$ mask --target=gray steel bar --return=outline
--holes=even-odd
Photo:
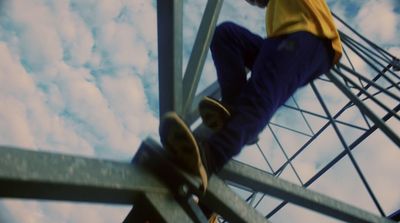
[[[381,72],[377,66],[375,64],[381,65],[379,66],[383,68],[386,67],[377,60],[367,53],[359,49],[360,47],[356,45],[352,39],[353,43],[348,42],[344,42],[344,43],[367,64],[374,70],[379,73],[380,72]],[[388,76],[383,73],[382,72],[382,77],[387,81],[393,85],[395,85],[395,81],[394,81]],[[395,73],[390,70],[388,70],[388,72],[397,78],[399,77],[395,74]],[[389,60],[389,65],[391,65],[390,62]],[[400,88],[396,87],[398,88],[399,91],[400,89]]]
[[[196,92],[203,68],[204,64],[208,51],[214,32],[218,17],[224,0],[208,0],[206,7],[197,35],[191,55],[188,64],[184,77],[183,84],[183,99],[184,105],[183,110],[183,114],[186,114],[191,109],[194,97]]]
[[[320,177],[324,174],[332,167],[348,154],[345,152],[347,151],[343,151],[339,154],[320,170],[303,185],[306,187],[310,186],[313,183]],[[377,125],[374,125],[353,142],[349,147],[352,151],[354,149],[362,142],[373,133],[378,129]],[[272,216],[277,212],[284,206],[285,206],[287,202],[283,202],[279,205],[267,215],[267,217],[271,217]],[[387,121],[392,118],[392,114],[387,114],[381,119],[385,121]],[[400,109],[400,104],[393,109],[395,111],[399,111]]]
[[[302,187],[281,179],[275,177],[260,170],[238,162],[232,161],[227,164],[219,174],[223,179],[241,184],[252,189],[287,201],[332,217],[338,219],[348,222],[362,222],[366,223],[379,222],[393,222],[387,219],[382,218],[370,213],[355,207],[318,193],[306,189]]]
[[[267,157],[263,150],[261,148],[259,144],[260,143],[256,143],[256,146],[259,151],[261,154],[263,158],[266,162],[271,171],[272,174],[275,174],[275,172],[270,162],[269,162]]]
[[[337,72],[342,78],[344,80],[351,84],[353,86],[363,94],[367,97],[364,99],[360,99],[360,101],[364,101],[366,99],[373,101],[375,103],[384,110],[389,113],[393,113],[392,114],[396,119],[400,120],[400,116],[395,113],[387,106],[382,102],[374,97],[369,92],[365,90],[361,87],[357,85],[354,81],[347,77],[342,73],[339,73]],[[388,95],[389,91],[386,91],[382,93],[384,93]],[[396,98],[392,98],[395,100],[397,99]],[[400,101],[400,98],[397,100]],[[382,89],[377,89],[380,90]]]
[[[157,18],[158,40],[158,54],[159,62],[158,66],[159,78],[159,109],[160,118],[166,112],[174,110],[178,113],[181,113],[182,108],[182,27],[183,5],[182,0],[157,0]]]
[[[377,96],[384,93],[382,92],[384,91],[377,90],[379,91],[377,91],[374,93],[369,96],[372,97],[373,97]],[[365,98],[360,99],[361,101],[365,101],[369,100],[369,97],[367,96],[363,97]],[[390,86],[386,88],[385,87],[385,91],[387,91],[393,88],[395,86]],[[400,86],[400,82],[399,82],[397,83],[395,84],[399,86]]]
[[[346,142],[343,136],[330,113],[328,108],[323,100],[321,95],[316,86],[314,82],[311,82],[311,86],[321,105],[327,116],[332,124],[333,127],[336,134],[354,167],[366,189],[381,215],[385,217],[385,214],[378,200],[368,182],[361,169],[352,153],[350,148]]]
[[[360,110],[368,116],[385,134],[399,147],[400,147],[400,137],[390,128],[380,119],[373,113],[373,111],[368,108],[364,103],[360,101],[360,99],[344,86],[342,82],[334,75],[330,72],[329,71],[326,75],[352,102],[358,106]]]
[[[308,137],[312,137],[312,135],[296,130],[282,125],[274,123],[275,122],[270,122],[269,124],[270,126],[274,126],[280,128],[285,129],[294,133],[295,133]]]
[[[305,113],[300,110],[299,111],[300,113],[307,126],[310,131],[310,132],[313,136],[314,133],[312,129],[310,124],[304,114]],[[292,97],[291,97],[297,108],[300,109],[299,105],[297,102],[297,101],[293,95]]]
[[[178,203],[171,194],[164,194],[144,193],[140,198],[137,206],[136,204],[122,223],[142,223],[153,222],[170,223],[183,222],[194,223],[190,217],[189,217]]]
[[[387,58],[395,58],[394,56],[387,51],[383,49],[376,44],[371,41],[370,40],[366,38],[358,32],[343,20],[334,13],[332,13],[333,16],[350,30],[359,37],[372,47],[375,49]]]
[[[376,82],[383,74],[389,70],[392,66],[393,65],[389,64],[381,70],[372,80],[372,82]],[[365,114],[361,112],[362,116],[368,127],[372,127],[371,126]],[[344,108],[346,108],[346,109],[351,107],[355,104],[350,101]],[[367,86],[363,86],[364,91],[365,90],[369,89],[372,85],[370,84],[365,85]],[[333,69],[340,69],[342,63],[340,63]],[[361,93],[363,92],[359,91],[356,96],[359,97],[363,94]],[[355,70],[351,70],[348,72],[355,72]]]
[[[375,82],[371,80],[370,80],[357,72],[350,69],[350,68],[343,64],[337,64],[341,71],[342,69],[350,73],[354,76],[363,81],[367,83],[367,86],[371,86],[379,90],[396,100],[400,101],[400,97],[395,94],[385,90],[386,89]],[[343,72],[341,73],[338,72],[338,69],[333,69],[338,73],[344,78],[346,77],[346,81],[351,83],[356,89],[360,91],[360,93],[365,94],[364,91],[366,92],[365,86],[360,87],[356,85],[354,81],[352,81],[349,77],[345,76]],[[393,82],[391,86],[396,87],[399,89],[400,87],[395,84],[397,83]]]
[[[166,183],[173,192],[179,193],[179,190],[183,187],[187,187],[189,192],[198,195],[202,204],[222,215],[226,219],[232,222],[252,222],[256,223],[261,222],[268,222],[263,216],[250,206],[224,183],[217,176],[213,175],[209,179],[207,191],[204,193],[200,187],[199,179],[195,178],[177,167],[175,162],[171,161],[172,157],[168,158],[170,155],[165,152],[157,142],[150,138],[144,141],[141,146],[137,156],[139,162],[156,172],[160,178]],[[158,171],[161,169],[167,170],[169,171]]]
[[[128,204],[132,204],[139,194],[146,192],[151,192],[164,194],[168,191],[159,180],[140,167],[130,164],[104,160],[100,160],[75,156],[24,150],[8,147],[0,146],[0,197],[25,198],[44,199],[74,201],[99,202]]]
[[[214,175],[209,179],[209,184],[206,195],[200,198],[202,202],[222,216],[225,219],[230,222],[246,223],[251,222],[253,223],[270,222],[265,218],[258,212],[248,204],[240,197],[235,193],[220,179]]]
[[[386,58],[370,49],[360,43],[360,42],[353,39],[351,37],[344,33],[340,31],[339,30],[339,34],[342,41],[346,45],[351,42],[351,43],[360,47],[357,49],[363,49],[364,54],[369,54],[375,57],[380,59],[380,60],[385,62],[386,64],[389,63],[390,63],[390,58]]]
[[[269,124],[268,127],[275,141],[278,145],[284,156],[286,160],[286,161],[293,171],[296,177],[299,181],[301,185],[303,185],[303,181],[302,181],[300,176],[294,166],[289,158],[289,157],[280,141],[277,136]]]
[[[328,118],[322,115],[309,111],[310,110],[298,109],[298,108],[287,105],[283,105],[283,107],[284,107],[305,113],[310,115],[313,116],[323,119],[328,120]],[[345,126],[351,127],[362,131],[366,131],[368,129],[357,126],[353,124],[341,121],[336,119],[338,116],[336,114],[335,118],[335,122],[341,124]],[[276,123],[272,123],[271,121],[271,124],[284,128],[288,128],[286,127],[277,125]],[[343,108],[345,108],[351,105],[349,104],[348,104]],[[315,135],[316,133],[312,134]],[[307,136],[309,136],[308,134]]]
[[[192,220],[175,200],[171,194],[161,194],[147,193],[143,195],[147,204],[153,209],[153,213],[156,215],[151,217],[155,217],[154,222],[176,223],[177,222],[186,222],[190,223],[193,222]]]

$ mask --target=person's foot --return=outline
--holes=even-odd
[[[225,106],[219,101],[211,97],[205,96],[200,102],[198,107],[199,113],[204,125],[206,126],[215,132],[221,130],[231,117],[232,115],[227,106]],[[258,136],[257,136],[247,141],[245,145],[252,145],[258,143],[259,139]]]
[[[206,96],[200,101],[198,108],[200,116],[201,117],[204,124],[206,126],[214,131],[218,131],[222,129],[226,122],[230,119],[231,115],[231,112],[219,101],[210,97]]]
[[[200,177],[202,184],[202,188],[205,192],[208,182],[208,178],[206,170],[205,164],[203,164],[202,157],[200,153],[200,148],[193,134],[190,129],[180,117],[174,112],[169,112],[164,115],[160,121],[160,126],[159,131],[161,142],[166,150],[172,154],[176,158],[179,165],[183,168],[188,172],[196,176]]]

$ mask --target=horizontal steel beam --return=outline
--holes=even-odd
[[[392,221],[375,215],[337,200],[286,181],[275,177],[263,171],[236,161],[232,161],[225,166],[219,175],[220,175],[222,179],[228,180],[252,189],[289,202],[315,211],[325,215],[348,222],[381,223],[387,222],[388,223]]]
[[[164,194],[168,192],[163,184],[144,169],[132,164],[67,155],[57,154],[46,152],[32,151],[2,146],[0,146],[0,197],[44,199],[74,201],[97,202],[127,204],[132,204],[138,196],[144,192],[160,193]]]
[[[94,159],[75,156],[24,150],[1,146],[0,151],[2,155],[0,159],[0,196],[5,197],[61,200],[131,204],[145,193],[154,196],[168,196],[168,191],[161,182],[144,169],[137,165],[112,161]],[[275,177],[261,170],[236,162],[229,162],[221,173],[222,177],[227,180],[313,210],[341,220],[352,222],[390,222],[390,221],[328,197],[308,190]],[[147,140],[141,147],[151,154],[149,161],[153,162],[157,161],[157,165],[170,165],[174,167],[162,172],[178,174],[178,181],[171,177],[168,184],[187,185],[193,191],[200,195],[202,202],[221,214],[229,220],[243,222],[249,221],[256,222],[266,222],[266,220],[237,195],[219,179],[214,174],[210,179],[208,190],[203,197],[199,187],[199,182],[183,172],[174,171],[175,166],[163,157],[162,148],[152,140]]]

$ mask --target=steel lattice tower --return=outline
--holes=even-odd
[[[38,152],[0,146],[0,195],[4,197],[96,202],[134,205],[124,222],[207,222],[192,194],[197,195],[201,203],[222,216],[220,221],[239,222],[267,222],[291,203],[346,222],[385,222],[400,221],[399,211],[389,213],[371,184],[356,151],[370,149],[367,141],[377,134],[381,136],[379,142],[389,149],[398,150],[400,146],[399,124],[400,94],[400,60],[364,37],[335,15],[343,29],[339,32],[344,45],[344,55],[340,63],[329,72],[296,93],[276,114],[260,137],[260,142],[243,152],[261,157],[257,162],[246,164],[244,156],[227,164],[218,176],[211,176],[208,191],[204,195],[199,189],[200,182],[178,168],[170,161],[158,142],[152,139],[145,139],[131,163],[124,163],[43,152]],[[172,110],[177,111],[189,123],[194,124],[198,119],[197,104],[204,95],[220,96],[218,86],[215,82],[200,93],[196,93],[212,36],[223,2],[222,0],[208,0],[186,71],[182,74],[182,24],[183,0],[159,0],[157,4],[159,63],[160,115]],[[308,189],[317,183],[326,174],[340,164],[346,160],[348,167],[355,175],[373,209],[369,212]],[[207,131],[201,126],[193,125],[200,137]],[[318,162],[310,171],[303,171],[307,164]],[[313,154],[312,159],[304,157],[306,153]],[[283,180],[281,176],[294,182]],[[49,165],[55,168],[48,169]]]

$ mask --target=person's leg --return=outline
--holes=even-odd
[[[250,32],[250,31],[242,27],[231,22],[225,22],[217,26],[210,47],[214,63],[216,68],[218,81],[220,86],[222,98],[222,102],[228,105],[232,105],[239,95],[239,94],[246,83],[246,74],[245,67],[251,69],[261,47],[263,42],[263,38]]]
[[[314,78],[330,69],[332,61],[332,51],[325,41],[305,32],[299,32],[284,37],[267,39],[263,41],[262,47],[252,69],[252,76],[246,84],[238,99],[233,106],[232,117],[226,124],[222,130],[212,135],[205,143],[205,149],[210,161],[213,171],[217,171],[228,161],[234,156],[238,154],[247,141],[260,133],[267,124],[274,112],[294,93],[297,88],[306,84]]]

